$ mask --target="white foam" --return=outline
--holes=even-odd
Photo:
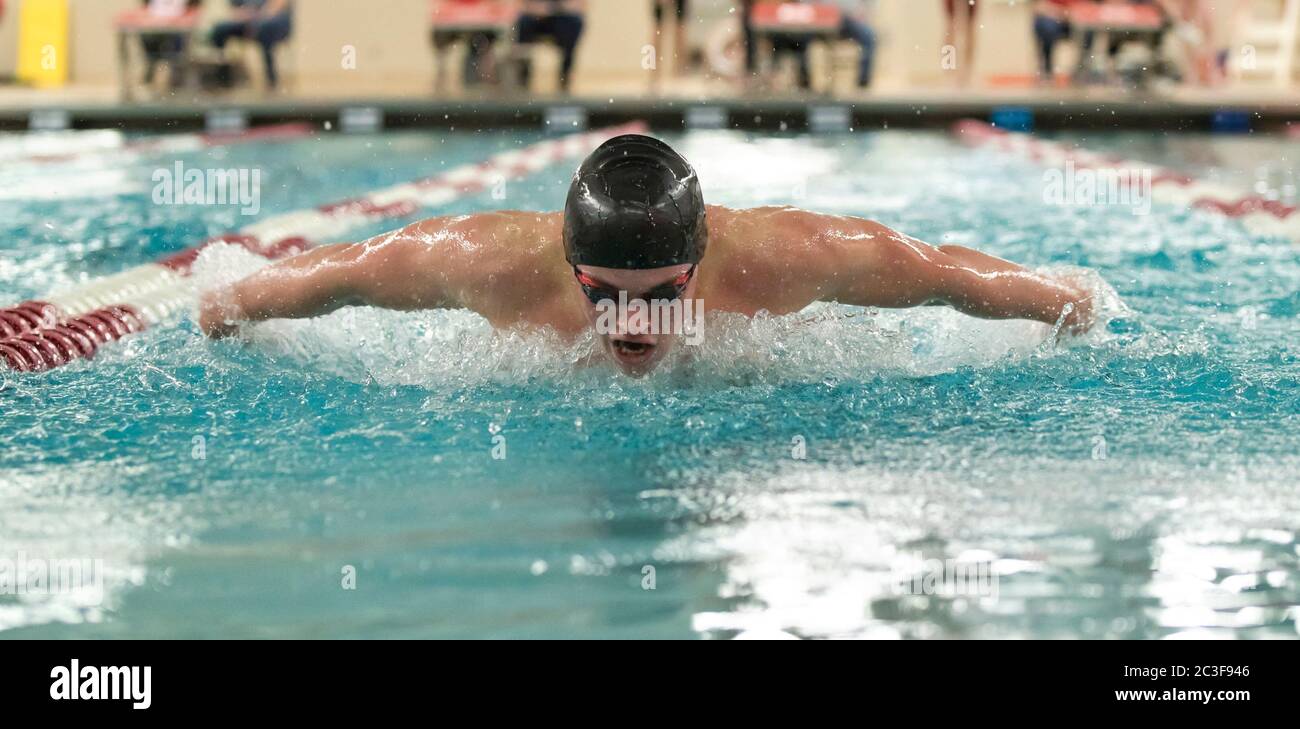
[[[98,623],[118,607],[124,593],[145,583],[148,559],[158,549],[188,544],[193,530],[182,515],[182,505],[174,500],[134,496],[113,487],[124,471],[139,481],[146,467],[108,461],[49,465],[0,471],[5,488],[0,490],[0,554],[6,559],[28,563],[58,560],[97,565],[82,574],[96,577],[69,589],[43,589],[24,594],[0,595],[0,632],[14,628],[52,623]],[[19,590],[10,584],[11,593]]]
[[[10,174],[14,172],[12,168],[0,175],[0,201],[53,201],[113,197],[141,193],[147,189],[143,175],[137,179],[121,169],[104,169],[98,170],[72,169],[61,171],[45,170],[38,175]]]
[[[0,135],[0,162],[8,162],[35,157],[60,157],[72,155],[88,154],[119,149],[123,146],[125,139],[121,132],[114,130],[88,130],[82,131],[48,132],[32,132],[21,134]]]

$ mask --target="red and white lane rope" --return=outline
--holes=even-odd
[[[123,141],[116,132],[78,132],[63,143],[66,149],[54,151],[31,151],[14,156],[7,156],[3,159],[7,165],[31,164],[50,164],[92,159],[101,162],[118,162],[150,154],[171,154],[200,151],[211,148],[263,141],[279,141],[303,138],[316,134],[315,128],[310,124],[295,123],[255,127],[238,132],[198,134],[174,134]],[[48,139],[39,146],[47,146],[53,142]]]
[[[1063,166],[1068,163],[1079,169],[1151,170],[1150,195],[1153,202],[1186,208],[1191,207],[1217,213],[1239,220],[1246,229],[1255,234],[1282,237],[1300,244],[1300,214],[1296,207],[1255,194],[1192,178],[1172,170],[1141,161],[1103,155],[1057,142],[1040,139],[1031,134],[1008,132],[978,120],[966,120],[956,124],[954,130],[965,143],[980,146],[989,146],[1026,157],[1045,166]],[[1121,175],[1117,178],[1123,184],[1140,177]]]
[[[316,241],[334,238],[376,220],[406,217],[421,209],[444,205],[464,196],[476,194],[504,180],[523,178],[565,159],[583,156],[602,142],[617,135],[645,130],[645,124],[636,123],[544,141],[521,149],[498,154],[481,163],[458,167],[433,177],[406,183],[321,207],[283,214],[256,223],[235,234],[220,236],[159,260],[35,301],[0,310],[0,363],[19,371],[43,371],[93,356],[98,347],[165,321],[177,311],[193,306],[195,293],[189,280],[190,268],[204,248],[220,243],[239,245],[256,254],[275,260],[305,251]]]

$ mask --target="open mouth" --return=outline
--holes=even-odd
[[[629,363],[639,363],[648,360],[653,353],[655,345],[648,343],[623,340],[612,340],[612,350],[616,357],[621,361]]]

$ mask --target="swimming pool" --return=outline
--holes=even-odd
[[[1300,264],[1294,244],[1253,236],[1227,217],[1158,206],[1144,217],[1117,206],[1045,206],[1042,171],[1029,160],[960,145],[944,134],[891,131],[822,137],[703,132],[665,136],[698,166],[710,202],[738,206],[783,203],[875,218],[928,241],[968,244],[1030,265],[1094,267],[1119,296],[1107,296],[1106,323],[1083,342],[1057,347],[1040,324],[973,321],[942,309],[881,313],[826,306],[786,318],[711,322],[704,347],[644,381],[572,366],[589,343],[563,344],[542,334],[494,336],[476,316],[460,313],[399,314],[351,308],[316,321],[263,324],[247,343],[205,341],[189,320],[141,334],[85,363],[42,374],[0,374],[0,557],[103,560],[103,594],[0,595],[0,637],[725,637],[781,633],[809,637],[1295,637],[1300,610],[1300,454]],[[0,199],[0,289],[7,304],[142,263],[245,224],[237,209],[152,204],[152,171],[173,163],[262,169],[262,215],[311,206],[469,162],[538,138],[530,134],[395,133],[239,146],[101,165],[6,166]],[[1253,185],[1261,166],[1295,154],[1295,140],[1090,134],[1088,145]],[[559,207],[572,166],[556,165],[523,181],[423,213]],[[929,559],[994,567],[996,594],[947,594],[907,588]],[[261,265],[240,250],[205,253],[195,275],[208,285]]]

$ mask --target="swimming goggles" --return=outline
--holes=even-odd
[[[693,266],[671,281],[655,287],[638,297],[628,295],[628,300],[641,299],[647,301],[673,301],[683,296],[687,287],[695,274],[697,266]],[[594,304],[599,304],[605,300],[618,301],[621,290],[604,286],[595,279],[578,269],[575,264],[574,274],[588,299]]]

